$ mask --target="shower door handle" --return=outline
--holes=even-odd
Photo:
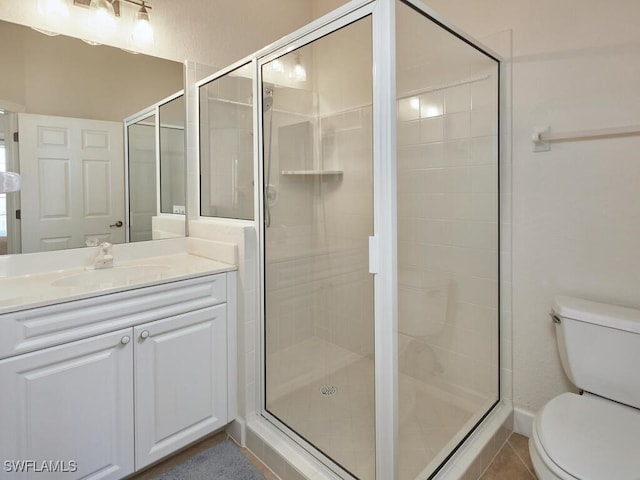
[[[379,261],[380,257],[379,244],[379,238],[376,236],[369,236],[369,274],[375,274],[379,273]]]

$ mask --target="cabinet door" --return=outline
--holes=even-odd
[[[134,327],[136,447],[136,470],[141,468],[223,426],[227,423],[227,387],[226,306],[225,304]]]
[[[2,462],[0,477],[23,479],[52,478],[69,479],[119,479],[133,472],[133,380],[132,367],[133,355],[132,328],[122,330],[10,358],[0,361],[0,449]],[[17,463],[26,460],[34,464]]]

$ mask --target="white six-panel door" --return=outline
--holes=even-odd
[[[125,226],[114,226],[125,221],[123,128],[122,123],[74,118],[27,114],[19,114],[19,152],[22,181],[21,197],[22,213],[22,253],[82,247],[89,238],[120,244],[125,241]]]

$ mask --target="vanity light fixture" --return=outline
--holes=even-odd
[[[70,15],[67,0],[38,0],[37,5],[37,11],[39,15],[45,18],[46,24],[54,29],[57,29],[57,25],[61,22],[66,21]],[[49,36],[57,36],[59,34],[53,30],[31,26],[32,29]]]
[[[271,63],[273,71],[283,73],[284,71],[284,66],[283,61],[279,58],[275,58]]]
[[[116,30],[116,17],[115,10],[112,4],[109,0],[91,0],[89,7],[90,8],[89,19],[89,24],[92,30],[101,35],[109,34]]]
[[[132,39],[135,45],[146,46],[154,44],[154,32],[150,22],[149,14],[144,0],[141,3],[140,8],[136,14],[135,21],[132,33]]]
[[[70,14],[68,5],[66,0],[38,0],[37,6],[37,10],[39,14],[50,18],[59,19],[63,19],[68,18]]]
[[[149,11],[152,7],[148,5],[148,0],[73,0],[73,5],[90,8],[89,20],[92,28],[102,35],[112,32],[117,28],[116,18],[121,16],[122,5],[123,3],[135,5],[140,8],[136,11],[131,38],[133,43],[138,46],[148,46],[154,43],[154,34],[150,19]]]

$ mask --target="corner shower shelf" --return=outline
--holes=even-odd
[[[284,170],[280,173],[283,175],[294,176],[339,176],[343,175],[343,170]]]

